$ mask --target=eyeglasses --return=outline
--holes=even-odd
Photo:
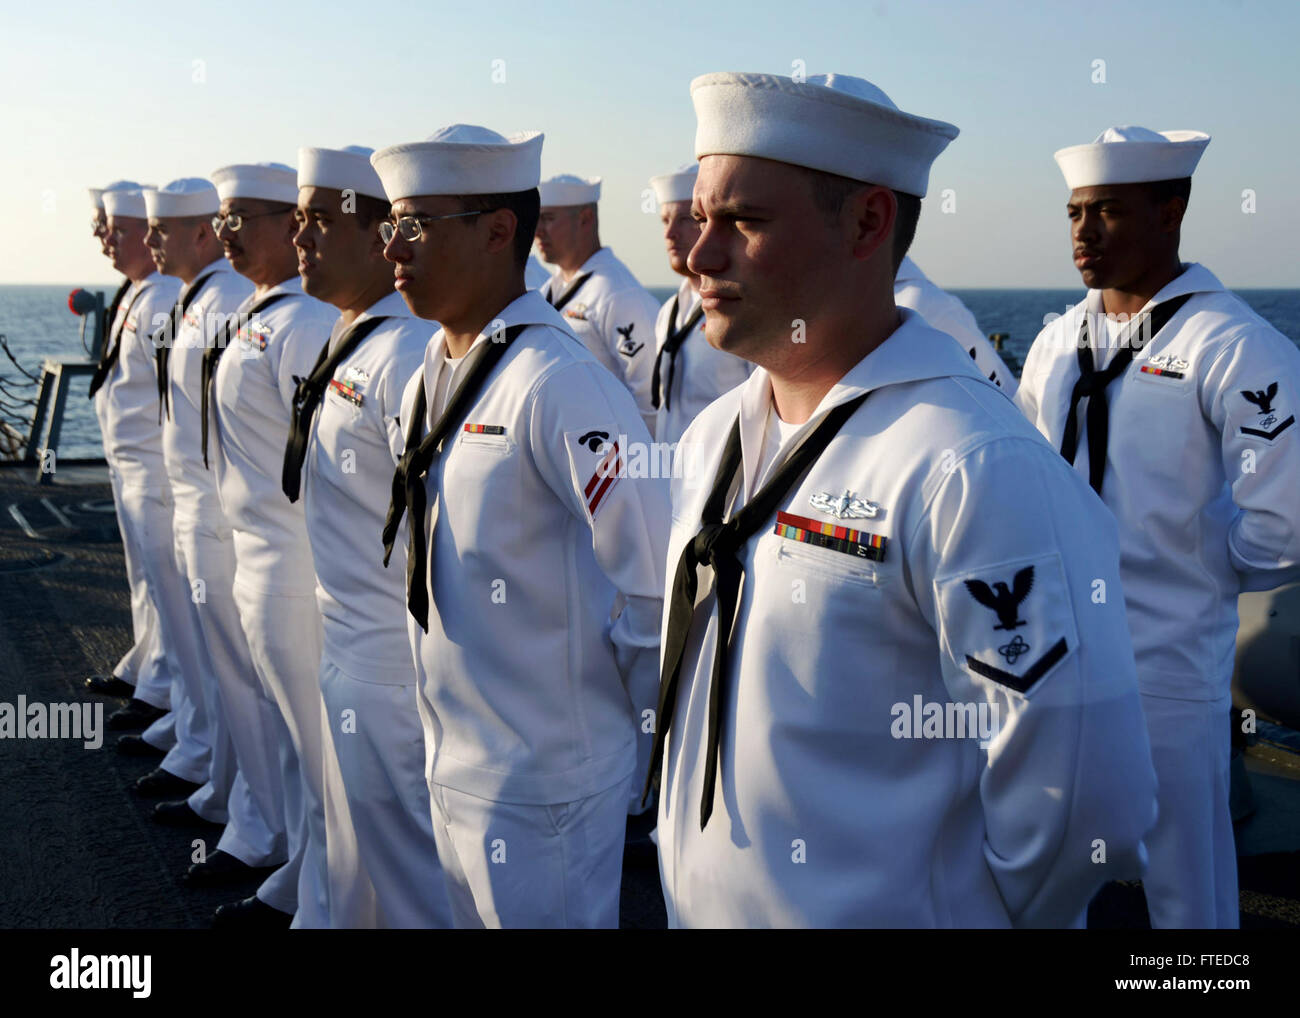
[[[478,215],[489,210],[475,210],[471,211],[434,216],[419,215],[399,217],[395,222],[386,220],[379,223],[379,234],[385,244],[390,243],[394,236],[398,234],[405,240],[413,242],[421,239],[423,235],[422,223]]]
[[[215,215],[211,221],[214,232],[219,232],[224,222],[232,232],[238,232],[242,227],[244,221],[266,216],[286,214],[281,210],[273,210],[267,212],[252,214],[231,213],[224,215]]]

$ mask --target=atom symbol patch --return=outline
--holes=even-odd
[[[1013,666],[1021,655],[1028,652],[1031,648],[1018,633],[1011,641],[998,648],[998,653],[1004,657],[1009,665]]]

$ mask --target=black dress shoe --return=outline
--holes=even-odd
[[[84,686],[88,692],[107,696],[125,698],[133,698],[135,687],[116,676],[93,675],[85,679]]]
[[[137,794],[151,797],[169,795],[177,795],[188,796],[202,786],[198,784],[187,781],[160,768],[155,769],[137,780],[133,787]]]
[[[292,915],[271,907],[253,895],[240,901],[220,906],[213,915],[213,928],[231,928],[240,927],[249,928],[288,929],[293,919]]]
[[[259,868],[248,865],[232,855],[218,849],[208,856],[204,862],[192,864],[182,878],[182,882],[191,887],[223,886],[260,880],[273,871],[274,867]]]
[[[207,821],[191,808],[186,800],[161,802],[155,805],[152,814],[152,819],[156,822],[167,826],[184,828],[201,827],[221,827],[222,825]]]
[[[132,698],[126,706],[108,716],[106,723],[107,728],[114,730],[124,730],[145,728],[168,712],[138,699]]]
[[[117,752],[130,757],[149,758],[162,758],[166,755],[165,751],[154,746],[143,739],[140,735],[131,734],[119,737],[116,746]]]

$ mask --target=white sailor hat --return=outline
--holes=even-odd
[[[864,79],[841,74],[813,75],[801,82],[779,75],[725,72],[700,75],[691,82],[691,94],[698,121],[695,146],[696,159],[715,153],[767,158],[883,186],[922,198],[926,194],[930,165],[959,132],[954,125],[901,112],[883,91]]]
[[[223,167],[213,171],[211,179],[217,190],[220,200],[235,198],[258,199],[293,204],[297,204],[297,176],[293,168],[281,163],[266,162],[253,164],[236,164]]]
[[[145,188],[143,194],[146,211],[149,218],[180,218],[212,215],[218,211],[220,202],[217,191],[210,181],[203,178],[182,178],[171,182],[159,189]]]
[[[305,147],[299,149],[298,158],[297,184],[299,188],[311,186],[340,190],[350,189],[355,193],[386,201],[383,186],[370,161],[373,149],[361,146],[348,146],[340,150],[323,148]]]
[[[390,202],[415,196],[513,193],[537,189],[540,179],[540,158],[544,135],[533,130],[506,137],[481,126],[454,124],[440,129],[424,141],[390,146],[369,157]]]
[[[601,177],[585,178],[571,174],[559,174],[539,183],[540,207],[581,206],[599,201],[601,190]]]
[[[142,190],[138,188],[105,190],[103,197],[105,211],[108,216],[147,219],[147,213]]]
[[[1210,140],[1209,134],[1191,130],[1157,132],[1138,126],[1109,127],[1090,144],[1072,146],[1056,151],[1054,157],[1070,189],[1108,184],[1128,184],[1178,179],[1190,177]]]
[[[110,183],[102,188],[88,188],[87,192],[95,208],[105,210],[103,195],[108,191],[121,190],[139,190],[143,186],[133,181],[119,180]]]
[[[655,193],[657,201],[662,205],[671,202],[692,201],[694,185],[698,176],[699,162],[692,162],[683,165],[671,173],[652,177],[649,181]]]

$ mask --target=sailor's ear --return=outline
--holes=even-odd
[[[875,185],[865,185],[845,199],[841,211],[841,223],[856,259],[866,260],[883,247],[888,250],[892,242],[894,223],[898,213],[897,199],[889,188]]]
[[[507,208],[498,208],[484,215],[487,220],[488,230],[486,250],[494,254],[504,249],[512,248],[515,234],[518,228],[518,219],[513,211]]]
[[[1170,233],[1179,231],[1187,208],[1187,202],[1182,196],[1172,196],[1160,205],[1159,220],[1162,232]]]

